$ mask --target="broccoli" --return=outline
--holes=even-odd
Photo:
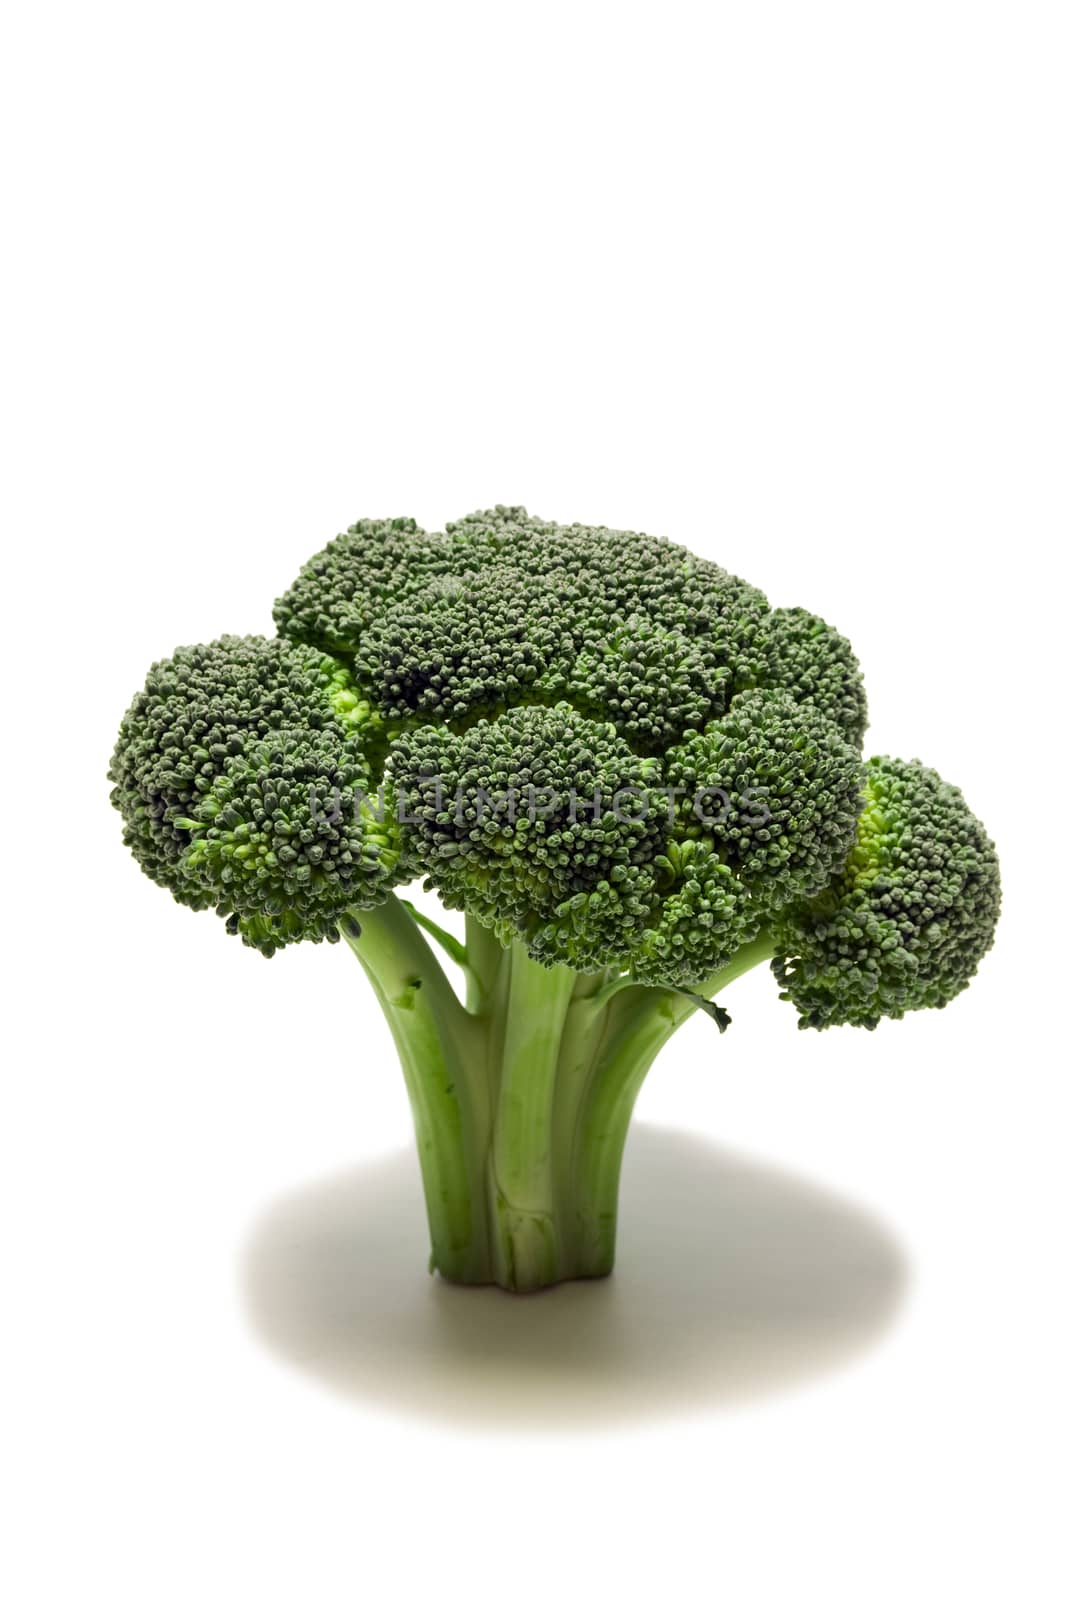
[[[275,607],[276,638],[224,637],[157,662],[123,720],[109,772],[127,843],[144,872],[187,907],[216,910],[239,941],[267,956],[298,941],[346,942],[355,953],[390,1024],[412,1105],[431,1236],[431,1267],[450,1281],[524,1291],[612,1270],[620,1170],[632,1110],[650,1064],[678,1026],[702,1010],[724,1031],[729,1019],[718,998],[736,976],[767,962],[802,1028],[862,1026],[945,1004],[967,986],[992,942],[1001,899],[996,851],[960,793],[920,763],[860,754],[867,718],[861,672],[847,640],[807,611],[772,609],[759,591],[674,543],[640,534],[550,523],[501,506],[427,534],[409,519],[358,522],[311,559]],[[416,879],[466,918],[463,943],[396,892]],[[444,960],[463,970],[464,1001],[447,978]]]

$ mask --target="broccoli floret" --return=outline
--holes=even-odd
[[[532,576],[495,568],[463,578],[453,575],[433,579],[410,603],[394,605],[369,624],[358,645],[352,666],[385,719],[403,719],[411,715],[454,723],[478,712],[516,704],[535,694],[545,699],[565,689],[560,663],[572,652],[565,619],[551,587]]]
[[[647,614],[635,613],[613,627],[606,638],[590,635],[571,668],[568,685],[578,702],[594,715],[607,717],[635,747],[658,751],[688,728],[699,729],[724,711],[733,682],[729,666],[714,659],[704,648],[708,640],[659,626]]]
[[[868,715],[860,667],[846,639],[809,611],[771,608],[760,591],[679,545],[643,534],[546,521],[502,505],[426,533],[409,518],[360,521],[314,556],[275,607],[277,639],[226,637],[157,662],[123,722],[109,774],[126,841],[144,871],[189,908],[218,910],[230,931],[267,956],[293,943],[345,940],[354,950],[392,1027],[415,1117],[435,1266],[448,1279],[524,1289],[611,1270],[621,1158],[635,1096],[658,1049],[696,1009],[729,1022],[716,997],[742,972],[768,962],[804,1027],[861,1026],[944,1004],[968,984],[992,940],[1001,898],[995,849],[959,793],[922,765],[860,755]],[[417,878],[466,919],[464,943],[392,891]],[[463,968],[466,999],[456,998],[434,947]]]
[[[299,939],[338,941],[338,919],[348,907],[382,903],[399,859],[396,825],[360,802],[373,786],[366,746],[374,751],[376,720],[342,664],[317,650],[284,640],[226,636],[212,644],[180,649],[169,660],[156,663],[124,719],[111,765],[112,800],[125,819],[124,838],[147,875],[192,909],[215,908],[227,921],[227,929],[267,955]]]
[[[760,689],[738,694],[724,717],[687,736],[667,757],[668,780],[686,799],[675,822],[678,837],[708,837],[752,897],[766,908],[819,893],[852,848],[862,804],[859,755],[824,715],[781,690]]]
[[[799,609],[773,611],[764,619],[762,645],[764,658],[758,681],[766,686],[785,688],[796,700],[824,712],[852,744],[861,749],[868,722],[866,698],[860,668],[848,641],[820,618]]]
[[[567,697],[591,717],[610,719],[635,748],[656,754],[688,727],[698,726],[727,707],[736,677],[746,681],[760,671],[764,656],[762,622],[769,608],[761,592],[676,544],[635,533],[577,525],[561,526],[528,517],[520,508],[498,509],[447,526],[456,538],[486,540],[493,546],[495,570],[511,569],[537,581],[540,607],[548,584],[568,627],[559,667],[565,676]]]
[[[659,886],[661,892],[656,911],[632,951],[632,971],[638,982],[657,987],[696,988],[726,966],[739,949],[757,936],[762,924],[760,909],[739,876],[723,860],[710,838],[670,840],[658,864],[662,870]]]
[[[1002,897],[995,847],[959,791],[921,763],[875,757],[865,764],[865,806],[856,842],[842,870],[820,896],[790,908],[774,925],[780,952],[772,966],[786,998],[798,1009],[801,1029],[847,1023],[873,1029],[882,1017],[901,1018],[911,1009],[942,1008],[967,986],[992,943]]]
[[[384,718],[447,721],[523,703],[552,706],[564,699],[593,720],[609,720],[634,748],[653,755],[726,710],[736,683],[762,682],[770,654],[764,626],[769,606],[758,590],[674,544],[635,533],[543,522],[517,507],[501,507],[448,524],[445,534],[427,534],[408,521],[358,523],[308,563],[274,611],[281,633],[347,656],[371,703]]]
[[[443,727],[421,727],[401,735],[392,747],[390,768],[412,858],[448,907],[465,911],[489,927],[504,944],[520,935],[534,960],[587,972],[626,962],[631,942],[657,910],[655,859],[663,845],[666,806],[658,761],[636,755],[610,724],[595,724],[563,704],[554,708],[518,707],[457,734]]]
[[[308,562],[286,595],[277,601],[272,614],[280,635],[342,654],[355,651],[366,626],[387,607],[423,591],[432,578],[452,572],[451,548],[445,538],[426,535],[410,517],[385,520],[360,520]]]
[[[633,972],[641,982],[674,986],[700,984],[729,963],[741,945],[755,937],[777,907],[824,888],[853,845],[862,801],[859,756],[824,715],[780,690],[746,690],[736,696],[725,716],[689,733],[666,757],[667,792],[672,798],[672,815],[657,911],[633,956]]]

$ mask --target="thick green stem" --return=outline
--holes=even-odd
[[[684,994],[635,986],[616,994],[604,1007],[609,1015],[605,1037],[588,1078],[584,1102],[578,1113],[574,1132],[573,1192],[579,1211],[575,1231],[576,1248],[575,1273],[579,1276],[599,1276],[610,1272],[614,1261],[621,1166],[634,1107],[649,1068],[671,1036],[696,1010],[695,1003]],[[763,935],[737,952],[732,961],[713,976],[698,992],[710,999],[747,971],[773,957],[773,942]]]
[[[577,1276],[603,1276],[611,1271],[615,1253],[619,1182],[625,1143],[637,1096],[652,1062],[679,1025],[696,1010],[693,1003],[680,995],[635,989],[625,991],[606,1007],[607,1025],[602,1046],[586,1078],[584,1100],[578,1108],[573,1132],[571,1190],[576,1210],[574,1225],[574,1271]]]
[[[497,1095],[488,1179],[491,1232],[496,1282],[524,1291],[558,1281],[561,1276],[561,1245],[555,1202],[554,1110],[562,1033],[578,975],[564,965],[548,969],[532,961],[519,941],[511,947],[504,1033],[497,1075]]]
[[[447,1279],[468,1284],[495,1282],[515,1292],[536,1289],[568,1278],[604,1276],[613,1265],[621,1162],[636,1098],[652,1061],[678,1026],[697,1010],[694,997],[626,982],[614,970],[582,976],[565,967],[546,968],[531,960],[521,942],[505,950],[490,931],[468,918],[465,947],[392,898],[382,908],[358,914],[360,934],[350,918],[341,927],[372,982],[399,1050],[416,1128],[432,1244],[431,1265]],[[707,998],[774,952],[763,937],[744,949],[702,989]],[[467,971],[467,1005],[459,1003],[418,923]]]
[[[490,1111],[482,1053],[473,1022],[452,992],[438,962],[403,903],[391,897],[382,907],[360,913],[355,925],[345,918],[340,930],[361,961],[389,1025],[400,1059],[413,1115],[432,1244],[431,1266],[452,1280],[466,1282],[486,1281],[487,1221],[481,1177]]]
[[[600,979],[579,978],[562,1036],[554,1118],[554,1137],[557,1159],[557,1204],[563,1220],[563,1268],[566,1276],[589,1276],[581,1257],[581,1244],[586,1228],[586,1206],[576,1184],[575,1147],[581,1112],[593,1074],[602,1060],[611,1024],[611,1008],[603,999],[607,987],[616,983],[612,973]]]

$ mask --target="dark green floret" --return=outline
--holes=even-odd
[[[643,613],[636,613],[614,626],[606,638],[596,636],[580,650],[569,674],[569,686],[578,704],[594,715],[607,717],[637,749],[660,750],[688,728],[698,729],[724,712],[732,687],[732,671],[709,647],[709,636],[692,637],[676,629],[666,629]]]
[[[661,893],[655,915],[633,948],[632,971],[638,982],[657,987],[696,989],[727,965],[736,952],[759,934],[762,922],[758,906],[737,874],[723,861],[710,838],[670,840],[659,860]]]
[[[780,951],[773,968],[785,995],[800,1012],[800,1026],[818,1028],[844,1023],[873,1028],[882,1017],[900,1018],[912,1009],[941,1008],[967,987],[992,943],[1002,897],[995,847],[959,791],[922,764],[876,756],[866,763],[866,804],[855,845],[843,869],[821,895],[789,910],[775,928]]]
[[[759,591],[676,544],[637,533],[541,521],[518,507],[500,507],[448,524],[444,534],[427,534],[407,519],[358,523],[309,562],[274,611],[281,634],[345,655],[370,704],[388,721],[410,719],[452,722],[520,704],[551,706],[564,699],[593,721],[610,721],[637,752],[655,753],[726,710],[736,686],[762,681],[768,667],[767,602]]]
[[[796,702],[786,691],[761,689],[739,693],[724,717],[709,724],[702,732],[690,733],[667,757],[667,781],[682,792],[675,823],[677,837],[707,838],[756,902],[769,909],[819,892],[843,863],[853,845],[862,804],[859,755],[826,716],[807,703]]]
[[[372,905],[383,899],[398,862],[396,827],[380,823],[359,797],[374,788],[368,754],[380,745],[375,718],[339,662],[310,647],[281,640],[229,636],[209,645],[184,648],[154,666],[124,719],[110,769],[113,802],[124,817],[124,837],[145,873],[193,909],[215,908],[229,929],[266,954],[296,940],[337,940],[337,918],[348,905]]]
[[[400,806],[409,855],[448,907],[468,911],[506,943],[521,936],[533,958],[547,964],[562,962],[581,972],[626,963],[630,945],[656,908],[656,857],[661,851],[666,817],[659,763],[636,755],[609,724],[596,724],[563,706],[516,708],[458,734],[439,727],[420,727],[404,734],[393,745],[389,771]]]
[[[371,622],[361,637],[352,666],[384,719],[414,718],[453,722],[536,698],[549,701],[567,687],[560,664],[572,654],[569,620],[562,612],[551,589],[533,577],[493,569],[464,578],[451,575],[434,579],[408,604],[396,605]]]
[[[433,578],[453,571],[448,544],[442,536],[427,536],[410,517],[381,520],[362,519],[334,540],[307,563],[286,595],[277,601],[272,614],[280,635],[344,654],[355,650],[368,624],[403,597],[419,595]]]
[[[770,612],[763,625],[764,662],[757,680],[766,686],[784,688],[798,701],[822,711],[857,749],[861,749],[868,722],[866,700],[861,670],[848,641],[819,617],[797,608]]]

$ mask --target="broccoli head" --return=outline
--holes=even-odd
[[[417,1121],[435,1263],[448,1277],[523,1288],[610,1269],[619,1162],[632,1105],[646,1069],[670,1032],[698,1008],[729,1021],[713,997],[743,970],[767,961],[803,1027],[862,1026],[945,1004],[968,984],[992,940],[1001,901],[995,849],[960,794],[921,764],[861,755],[868,714],[860,667],[845,637],[807,610],[772,608],[759,590],[678,544],[644,534],[549,522],[503,505],[426,533],[410,518],[359,521],[310,559],[275,606],[276,638],[225,637],[157,662],[123,720],[109,772],[127,843],[144,871],[188,908],[216,910],[244,943],[268,955],[291,943],[347,940],[361,961],[392,1025]],[[416,878],[467,919],[464,945],[392,891]],[[463,966],[468,998],[457,1001],[428,939]]]

